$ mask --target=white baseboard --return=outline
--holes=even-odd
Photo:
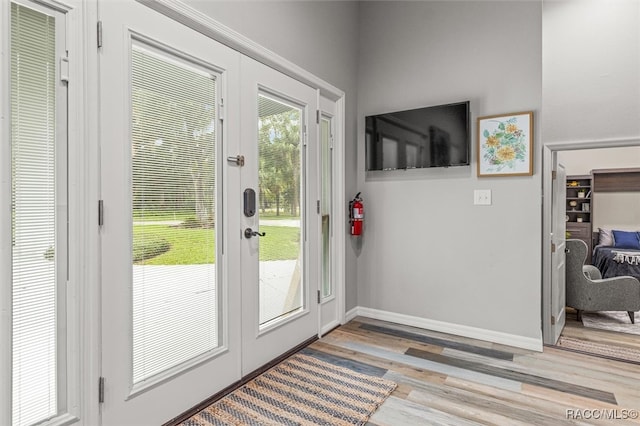
[[[354,319],[355,317],[359,315],[359,311],[360,307],[357,306],[346,312],[345,317],[345,323],[350,321]]]
[[[466,337],[487,341],[519,348],[541,352],[543,349],[542,336],[538,339],[478,328],[423,318],[358,306],[352,309],[346,313],[346,321],[348,322],[357,316],[361,316],[395,323],[410,326]]]

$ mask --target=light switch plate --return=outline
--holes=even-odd
[[[474,205],[491,205],[492,203],[492,195],[491,190],[487,189],[488,190],[474,190]]]

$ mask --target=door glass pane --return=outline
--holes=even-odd
[[[57,379],[57,359],[64,356],[63,348],[56,333],[57,318],[64,318],[63,309],[57,305],[57,285],[56,274],[60,269],[56,266],[66,264],[64,248],[55,243],[65,236],[56,234],[56,224],[66,222],[65,218],[56,216],[56,203],[64,202],[65,194],[56,194],[56,91],[55,18],[29,8],[11,3],[11,124],[12,176],[12,304],[13,330],[12,337],[13,425],[30,425],[54,416],[58,413],[58,387],[63,385]]]
[[[322,297],[327,297],[332,295],[331,267],[331,226],[332,172],[331,124],[330,120],[323,118],[320,123],[321,135],[321,203],[322,227]]]
[[[301,242],[302,169],[301,164],[301,129],[302,111],[298,108],[261,93],[258,97],[259,181],[259,223],[261,232],[266,232],[266,236],[259,239],[259,291],[260,305],[259,320],[262,325],[302,308],[303,293],[302,286],[302,270],[303,254]]]
[[[135,44],[132,53],[132,124],[131,157],[132,161],[133,279],[133,382],[137,383],[213,349],[218,346],[218,293],[215,268],[216,168],[216,77],[177,58]]]

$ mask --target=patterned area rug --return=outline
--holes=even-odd
[[[640,335],[640,313],[636,312],[635,315],[635,324],[632,324],[627,313],[619,311],[602,311],[598,312],[586,312],[582,314],[582,322],[585,327],[595,328],[600,329],[633,334]]]
[[[306,355],[296,354],[200,412],[181,424],[185,426],[270,425],[364,425],[375,410],[387,398],[397,385],[391,381],[358,373],[346,368],[336,366]]]
[[[591,342],[579,339],[561,336],[556,345],[562,348],[583,352],[601,357],[640,364],[640,349],[626,348]]]

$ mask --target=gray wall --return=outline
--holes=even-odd
[[[544,3],[543,22],[543,133],[545,142],[572,142],[605,140],[601,145],[606,146],[606,139],[627,138],[640,140],[640,2],[636,0],[555,0]],[[637,193],[603,193],[594,195],[594,229],[600,226],[634,230],[640,230],[640,199]],[[567,165],[568,174],[582,174],[596,168],[640,167],[638,148],[616,149],[558,152],[558,159]]]
[[[615,193],[595,193],[593,196],[593,230],[596,231],[599,227],[612,229],[623,230],[640,231],[640,193],[636,192],[617,192]]]
[[[473,144],[472,166],[432,170],[364,173],[364,117],[370,114],[466,100],[471,100],[473,139],[475,145],[475,120],[478,116],[532,110],[538,123],[541,104],[541,17],[541,2],[475,2],[362,2],[360,8],[360,47],[358,81],[358,189],[363,191],[366,209],[366,227],[358,260],[358,304],[365,307],[533,338],[540,338],[541,268],[540,158],[535,158],[535,174],[531,177],[477,178]],[[492,189],[493,206],[473,206],[473,189]],[[540,137],[535,131],[535,153],[539,153]]]
[[[307,1],[303,2],[285,1],[243,1],[237,2],[219,1],[184,0],[189,5],[335,86],[346,93],[346,193],[348,198],[355,194],[356,180],[355,170],[356,154],[356,129],[356,92],[358,36],[358,3],[349,1]],[[351,245],[347,243],[346,254],[346,308],[350,309],[357,305],[356,282],[355,253]]]
[[[556,0],[544,2],[543,26],[543,131],[545,143],[604,139],[640,136],[640,2],[636,0]]]
[[[232,2],[204,2],[186,0],[191,5],[347,92],[347,130],[346,183],[347,198],[362,190],[367,210],[365,236],[347,242],[347,310],[357,305],[535,338],[540,336],[541,238],[541,143],[640,136],[640,2],[634,0],[563,0],[524,2]],[[470,99],[474,126],[472,167],[368,174],[364,171],[364,115]],[[524,110],[535,111],[535,152],[533,177],[477,179],[475,164],[475,119],[479,116]],[[492,189],[494,205],[487,207],[472,205],[473,189]]]

